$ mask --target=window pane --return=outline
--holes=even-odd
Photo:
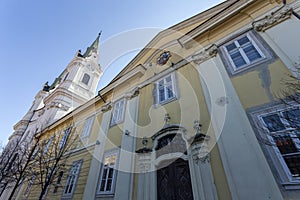
[[[172,90],[172,85],[171,85],[167,87],[167,98],[171,98],[174,97],[173,88]]]
[[[113,176],[114,169],[113,168],[109,168],[109,171],[108,178],[112,178]]]
[[[285,154],[298,152],[298,151],[290,135],[276,135],[278,136],[273,136],[274,141],[276,144],[276,145],[281,153],[281,154]]]
[[[253,45],[251,43],[246,46],[242,48],[250,61],[251,62],[252,62],[262,57]]]
[[[109,179],[107,182],[106,191],[110,191],[111,190],[112,180],[113,179]]]
[[[88,74],[84,74],[83,79],[82,77],[82,82],[87,85],[88,85],[90,78],[90,76]]]
[[[269,131],[272,132],[284,130],[285,128],[281,121],[279,116],[276,114],[272,114],[274,115],[271,115],[263,117],[262,118],[266,125]]]
[[[245,44],[250,42],[249,38],[246,36],[243,37],[239,39],[238,38],[238,42],[240,45],[241,46]]]
[[[103,172],[102,179],[105,179],[107,174],[107,170],[109,169],[105,168]]]
[[[299,129],[300,127],[300,110],[298,109],[293,109],[295,110],[291,110],[283,112],[284,119],[291,125],[291,127]]]
[[[102,180],[101,182],[100,191],[105,191],[105,184],[106,180]]]
[[[227,44],[226,48],[228,52],[229,52],[237,48],[235,44],[234,43],[232,43],[228,45]]]
[[[159,101],[161,102],[165,100],[165,92],[164,88],[159,88]]]
[[[171,76],[167,76],[169,77],[166,77],[166,81],[167,83],[172,82]]]
[[[115,164],[116,156],[117,155],[112,155],[111,158],[110,162],[110,166],[113,166]]]
[[[297,177],[299,177],[300,175],[300,155],[298,154],[296,155],[288,156],[284,156],[284,159],[292,175],[292,176]]]
[[[105,166],[109,165],[110,161],[110,157],[106,157],[105,160],[105,164],[104,162]]]
[[[246,62],[239,51],[236,51],[230,54],[230,55],[233,62],[236,68],[238,68],[246,64]]]

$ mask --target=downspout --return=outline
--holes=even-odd
[[[297,18],[300,20],[300,15],[294,11],[292,11],[292,14]],[[286,0],[282,0],[283,5],[286,5]]]

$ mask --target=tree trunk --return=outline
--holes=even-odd
[[[49,183],[46,183],[43,187],[39,197],[39,200],[43,200],[43,198],[45,195],[49,186]]]
[[[11,192],[10,196],[9,196],[8,200],[12,200],[13,197],[16,191],[19,186],[20,180],[18,180],[15,184],[12,191]]]
[[[1,189],[0,196],[1,197],[6,188],[8,183],[5,183]]]

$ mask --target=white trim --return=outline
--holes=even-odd
[[[222,51],[225,58],[224,57],[224,62],[226,62],[231,69],[233,74],[243,71],[256,65],[269,60],[271,57],[268,52],[268,50],[264,47],[256,36],[251,32],[247,32],[247,33],[242,34],[237,37],[233,39],[232,39],[221,46],[221,51]],[[254,47],[261,57],[251,62],[248,57],[245,53],[243,49],[237,41],[245,36],[248,38],[253,47]],[[234,43],[237,49],[237,50],[241,55],[246,64],[245,64],[241,66],[237,67],[233,61],[231,56],[226,47],[227,45]]]
[[[103,156],[101,168],[100,174],[98,180],[98,185],[96,193],[96,196],[101,195],[113,195],[115,191],[116,183],[115,185],[116,181],[117,173],[119,161],[119,150],[114,149],[109,151],[108,151],[103,154]],[[100,191],[102,177],[105,167],[104,163],[106,158],[111,156],[115,156],[115,162],[113,166],[113,175],[112,180],[111,187],[110,191]],[[105,180],[107,181],[108,174],[107,172],[107,176]]]
[[[103,158],[103,154],[106,140],[106,136],[108,132],[111,114],[111,110],[107,111],[108,112],[103,113],[102,119],[97,139],[94,145],[94,150],[91,162],[89,171],[88,173],[86,185],[83,196],[83,199],[93,199],[95,198],[95,194],[97,194],[98,184],[100,174],[101,166],[101,162],[100,162]]]
[[[121,123],[122,121],[123,123],[124,117],[126,106],[126,99],[124,98],[122,98],[120,99],[115,102],[114,103],[111,119],[110,123],[110,127],[111,126]]]
[[[272,135],[276,135],[282,133],[286,131],[290,131],[292,132],[288,134],[290,135],[293,134],[293,129],[291,128],[286,127],[287,123],[287,122],[283,121],[282,118],[282,112],[284,112],[290,110],[299,109],[299,106],[291,106],[287,108],[278,108],[274,107],[270,112],[270,110],[267,112],[261,111],[257,114],[254,115],[263,126],[264,131],[270,133],[266,135],[269,141],[273,144],[271,148],[268,148],[269,151],[268,151],[275,166],[275,167],[280,175],[282,182],[299,183],[300,183],[300,176],[298,177],[293,177],[291,172],[286,163],[284,160],[283,156],[279,150],[279,148],[277,147]],[[262,118],[266,116],[272,115],[273,114],[277,114],[279,117],[279,119],[285,127],[285,129],[281,131],[270,132],[266,126],[265,122]],[[263,135],[262,131],[257,131],[262,135],[263,137]],[[291,138],[294,142],[296,140],[292,138]],[[300,148],[295,147],[299,149],[299,154],[300,152]],[[297,143],[296,141],[295,144]]]
[[[82,130],[82,132],[80,138],[83,139],[89,137],[90,134],[94,123],[95,115],[94,115],[87,117],[85,121],[84,126]]]
[[[80,172],[83,161],[82,159],[80,160],[74,161],[72,164],[71,168],[69,170],[68,176],[67,176],[65,184],[65,187],[63,188],[62,199],[64,198],[68,198],[72,197],[72,196],[74,193],[76,187]],[[67,186],[67,182],[70,176],[73,176],[71,175],[75,175],[75,177],[72,186],[73,184],[71,191],[72,192],[69,192],[65,193],[66,188]],[[74,166],[75,168],[77,164],[77,168],[75,173],[72,173]]]
[[[157,103],[154,105],[162,105],[170,102],[171,101],[176,100],[178,97],[178,92],[176,76],[175,72],[171,72],[173,73],[168,74],[161,78],[155,81],[155,85],[153,86],[157,88],[155,88],[156,94],[153,98],[157,98],[155,99],[157,100],[153,101]],[[159,88],[160,90],[159,84],[162,80],[163,82],[164,96],[164,100],[162,101],[160,101],[160,95]],[[168,89],[166,89],[170,86],[171,86],[173,95],[172,97],[168,97]],[[169,83],[165,80],[169,77],[171,77],[171,81]]]

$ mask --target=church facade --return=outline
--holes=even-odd
[[[300,65],[300,42],[298,34],[300,30],[300,2],[296,0],[279,1],[275,0],[228,0],[193,17],[177,24],[161,32],[106,86],[94,96],[102,72],[98,62],[98,54],[99,36],[84,54],[78,53],[59,77],[52,85],[46,84],[36,97],[32,108],[15,127],[16,132],[11,136],[11,140],[18,137],[30,138],[38,132],[42,140],[49,140],[54,133],[65,134],[71,123],[73,133],[79,136],[68,153],[67,170],[56,173],[60,178],[47,189],[45,199],[208,199],[238,199],[296,199],[300,197],[300,138],[295,126],[300,116],[299,104],[295,102],[283,103],[281,93],[287,87],[283,80],[291,76],[300,77],[297,70]],[[33,179],[22,184],[16,196],[17,199],[37,199],[40,192]],[[294,120],[285,120],[286,115]]]

